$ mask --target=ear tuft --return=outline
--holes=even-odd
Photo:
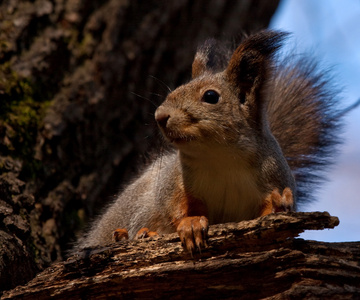
[[[198,48],[192,65],[192,78],[200,77],[206,73],[213,73],[221,71],[225,69],[228,63],[231,54],[229,50],[225,47],[223,42],[218,41],[214,39],[207,39],[203,45]]]
[[[234,86],[242,88],[244,92],[245,92],[259,84],[263,83],[267,76],[268,70],[271,65],[271,60],[276,51],[281,47],[282,43],[288,34],[284,32],[267,31],[262,31],[245,39],[235,51],[232,56],[226,70],[226,74],[229,80]]]

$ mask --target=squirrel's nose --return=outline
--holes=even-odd
[[[156,110],[155,115],[155,119],[159,126],[163,128],[166,128],[167,123],[170,117],[170,114],[165,111],[164,110],[162,107],[160,107]]]

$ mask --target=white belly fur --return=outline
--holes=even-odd
[[[256,217],[259,210],[259,206],[264,196],[259,190],[257,183],[257,179],[256,170],[250,166],[242,164],[243,162],[230,157],[222,155],[223,159],[212,160],[197,160],[196,167],[191,169],[191,191],[195,197],[199,198],[204,201],[208,209],[209,217],[210,224],[245,220]]]

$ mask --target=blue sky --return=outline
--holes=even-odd
[[[282,0],[276,13],[271,22],[270,27],[291,32],[292,36],[288,42],[289,47],[300,53],[309,53],[319,59],[323,65],[331,67],[335,75],[335,83],[344,87],[342,95],[344,106],[350,105],[360,98],[360,0]],[[328,176],[329,180],[317,193],[318,201],[306,207],[302,207],[301,211],[326,211],[340,218],[340,224],[336,229],[321,231],[308,231],[302,234],[303,238],[330,242],[337,241],[360,241],[360,107],[348,114],[345,121],[346,125],[343,136],[345,141],[341,148],[341,152],[337,159],[337,163]]]

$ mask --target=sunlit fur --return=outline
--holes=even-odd
[[[294,63],[292,58],[285,64],[276,62],[274,55],[287,34],[271,31],[263,31],[244,40],[233,53],[212,39],[199,48],[193,63],[192,80],[171,92],[156,112],[155,117],[166,140],[174,146],[174,150],[161,155],[134,180],[104,211],[78,243],[80,248],[110,243],[113,231],[118,228],[127,228],[132,239],[140,228],[146,227],[161,234],[175,231],[181,219],[188,216],[206,215],[211,223],[237,221],[254,218],[261,215],[261,205],[274,190],[282,191],[286,188],[293,192],[296,201],[312,192],[312,179],[332,161],[330,156],[337,141],[338,123],[335,97],[330,97],[332,88],[315,70],[312,64]],[[202,101],[204,93],[211,89],[220,95],[219,101],[213,104]]]

